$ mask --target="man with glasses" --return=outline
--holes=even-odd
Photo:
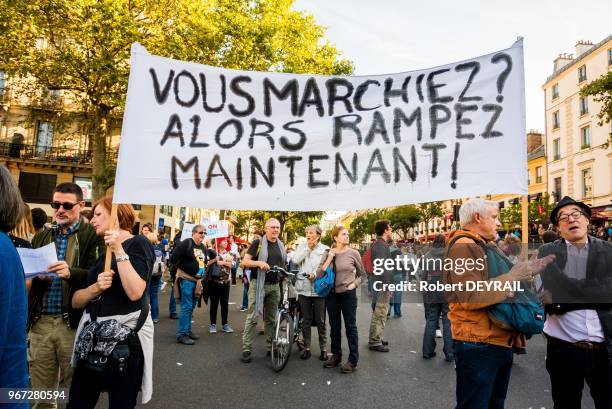
[[[193,345],[199,337],[191,329],[192,314],[202,290],[202,278],[204,277],[207,265],[215,262],[215,259],[209,260],[204,242],[205,233],[205,229],[203,225],[195,225],[192,230],[192,235],[190,239],[182,240],[172,253],[171,258],[171,262],[177,266],[177,281],[174,287],[180,289],[180,311],[178,323],[177,342],[184,345]]]
[[[549,265],[542,275],[547,317],[544,328],[547,344],[546,368],[550,376],[553,401],[555,408],[581,408],[582,390],[586,379],[596,408],[612,408],[612,244],[588,235],[587,231],[591,210],[589,206],[565,196],[551,212],[551,221],[559,230],[562,238],[539,248],[539,258],[551,254],[556,255],[555,262]]]
[[[51,277],[35,278],[31,281],[29,314],[30,358],[30,370],[32,389],[69,388],[72,377],[72,369],[70,363],[76,330],[83,310],[74,310],[71,305],[72,294],[77,290],[85,287],[88,271],[104,250],[103,241],[96,234],[92,226],[81,221],[80,212],[84,206],[82,189],[74,183],[63,183],[55,187],[51,206],[54,210],[54,227],[37,233],[32,240],[32,247],[37,248],[53,243],[56,247],[58,262],[48,265],[48,272],[55,274]],[[39,403],[35,407],[55,407],[55,403]]]
[[[280,232],[280,222],[274,218],[270,218],[265,224],[265,235],[260,239],[253,240],[242,262],[243,267],[252,269],[248,298],[248,308],[243,337],[241,361],[248,364],[251,360],[251,353],[253,341],[255,335],[258,316],[263,315],[266,337],[267,355],[271,353],[272,337],[272,332],[280,298],[279,276],[270,272],[271,267],[278,267],[285,268],[287,259],[285,246],[279,238]]]

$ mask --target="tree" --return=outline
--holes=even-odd
[[[428,203],[423,203],[418,205],[419,210],[421,218],[425,225],[425,237],[427,238],[429,235],[429,223],[433,218],[438,217],[443,217],[442,206],[442,202],[430,202]]]
[[[522,225],[522,207],[520,203],[512,204],[500,210],[500,221],[502,225],[506,228],[512,228],[516,225]]]
[[[375,234],[374,230],[374,226],[377,220],[381,219],[385,211],[378,209],[364,211],[355,217],[352,221],[350,225],[350,231],[351,241],[355,243],[362,242],[366,236]]]
[[[385,218],[389,219],[393,231],[401,234],[403,239],[407,240],[410,229],[416,226],[421,220],[421,213],[417,207],[413,205],[405,205],[393,208],[387,211],[384,216]]]
[[[594,96],[594,101],[602,103],[602,107],[598,115],[599,120],[598,125],[601,126],[612,121],[612,71],[610,71],[586,85],[581,89],[580,93],[581,97]],[[608,141],[602,145],[602,149],[608,149],[612,144],[612,133],[610,133]]]
[[[293,0],[166,0],[160,1],[130,0],[13,0],[2,2],[0,9],[0,65],[9,76],[23,79],[20,93],[27,95],[40,94],[40,89],[64,92],[74,100],[75,110],[72,116],[81,120],[93,152],[93,172],[94,200],[104,194],[105,185],[114,181],[107,168],[108,146],[112,122],[120,119],[125,101],[129,69],[130,45],[139,42],[155,55],[237,69],[322,74],[347,74],[352,72],[352,63],[339,57],[337,48],[324,40],[324,28],[316,24],[313,17],[303,12],[292,10]]]

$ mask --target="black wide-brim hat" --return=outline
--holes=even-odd
[[[558,225],[557,214],[562,207],[573,204],[581,208],[586,214],[590,218],[592,213],[590,207],[584,203],[576,201],[569,196],[565,196],[558,203],[551,213],[550,219],[553,224]]]

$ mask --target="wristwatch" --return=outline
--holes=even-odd
[[[129,261],[129,256],[126,254],[125,254],[121,256],[116,256],[116,261],[117,263],[125,261]]]

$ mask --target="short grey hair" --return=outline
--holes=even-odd
[[[204,225],[198,224],[192,228],[192,234],[193,234],[199,231],[198,230],[202,229],[206,234],[206,230]]]
[[[311,226],[307,226],[305,229],[306,232],[310,230],[314,230],[317,235],[321,236],[322,234],[322,229],[317,225],[309,225]]]
[[[459,213],[460,224],[462,228],[474,222],[474,215],[478,213],[482,215],[487,214],[491,208],[498,208],[498,203],[493,201],[481,199],[470,199],[460,206]]]
[[[0,196],[3,200],[0,200],[0,231],[8,232],[15,228],[23,219],[25,210],[26,209],[20,192],[10,172],[4,165],[0,165]]]

